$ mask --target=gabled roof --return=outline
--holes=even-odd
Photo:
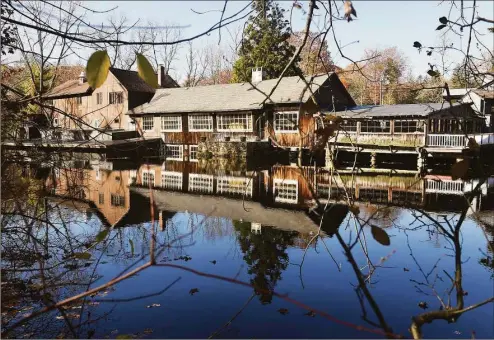
[[[368,106],[357,106],[346,111],[336,112],[336,114],[342,117],[355,118],[362,118],[397,117],[401,116],[406,117],[425,117],[435,112],[450,109],[449,104],[445,103],[426,103],[422,104],[406,104],[375,106],[370,105]],[[454,104],[454,108],[467,104]]]
[[[114,68],[110,68],[110,71],[126,89],[130,92],[139,92],[155,94],[155,89],[146,83],[138,74],[138,72],[134,71],[120,69]]]
[[[262,109],[262,103],[266,97],[277,83],[278,79],[272,79],[260,82],[253,87],[248,83],[219,84],[215,85],[166,89],[158,89],[152,100],[128,112],[128,114],[180,113],[244,111]],[[305,90],[306,84],[299,76],[283,78],[273,94],[266,104],[296,104],[308,101],[312,91]],[[311,83],[311,89],[314,93],[331,77],[338,77],[333,73],[326,75],[316,76]],[[311,79],[307,77],[307,83]]]
[[[156,90],[145,82],[138,74],[138,72],[114,68],[110,68],[110,71],[125,88],[130,92],[149,93],[154,94]],[[74,97],[92,95],[93,90],[87,82],[80,84],[78,79],[72,79],[54,88],[45,95],[45,98],[53,98]],[[165,75],[164,84],[165,87],[178,87],[178,85],[169,75]]]
[[[75,97],[91,95],[93,91],[87,82],[80,84],[78,79],[73,79],[75,80],[70,80],[54,88],[50,91],[45,94],[44,98],[52,98],[71,97]]]

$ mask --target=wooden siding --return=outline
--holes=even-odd
[[[92,126],[95,119],[100,121],[99,127],[104,127],[108,125],[113,129],[128,129],[129,125],[129,116],[124,114],[129,110],[128,106],[129,98],[127,90],[121,85],[115,76],[110,72],[106,80],[101,87],[95,90],[91,96],[87,96],[81,97],[82,104],[77,104],[77,98],[72,98],[56,99],[53,101],[56,108],[60,109],[73,116],[83,120],[88,125]],[[59,127],[70,129],[81,128],[81,124],[61,114],[55,112],[55,117],[59,118]],[[109,104],[109,92],[123,92],[123,102],[119,104]],[[97,94],[102,93],[102,103],[97,105]],[[82,129],[90,129],[90,126],[83,126]]]

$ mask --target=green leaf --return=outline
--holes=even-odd
[[[109,69],[111,65],[109,57],[106,50],[94,52],[90,57],[87,63],[86,70],[86,75],[88,83],[93,89],[99,88],[106,80],[108,75]]]
[[[442,24],[446,25],[448,23],[448,19],[447,18],[443,16],[444,17],[439,18],[439,22]]]
[[[134,256],[134,244],[132,240],[130,239],[129,238],[129,242],[131,249],[131,255]]]
[[[96,236],[95,242],[98,243],[99,243],[105,239],[109,232],[109,229],[106,229],[102,231]]]
[[[383,229],[378,227],[374,225],[371,225],[371,231],[372,235],[376,241],[383,245],[388,246],[390,245],[390,239],[387,233]]]
[[[158,83],[157,76],[154,71],[151,65],[147,59],[144,55],[138,53],[137,56],[137,63],[138,73],[141,78],[149,85],[154,88],[159,88]]]
[[[421,48],[422,46],[420,42],[416,41],[415,41],[413,45],[413,47],[417,48]]]
[[[467,173],[470,166],[470,164],[468,160],[463,160],[461,161],[456,163],[452,166],[451,171],[452,179],[455,180],[459,179],[464,178]]]
[[[428,70],[427,74],[431,76],[432,77],[438,77],[439,75],[440,74],[436,71],[432,70]]]
[[[83,253],[79,252],[78,253],[74,253],[73,256],[74,258],[79,259],[83,259],[87,260],[91,258],[91,254],[86,252]]]
[[[448,25],[439,25],[436,29],[436,30],[440,30],[446,27]]]

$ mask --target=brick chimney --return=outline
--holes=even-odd
[[[163,64],[160,64],[158,68],[158,84],[160,88],[164,88],[165,86],[165,81],[166,77],[165,72],[165,68]]]
[[[254,84],[261,82],[263,79],[263,71],[262,67],[258,67],[260,68],[253,68],[252,71],[252,75],[251,82]]]

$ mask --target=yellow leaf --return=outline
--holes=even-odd
[[[96,236],[96,243],[98,243],[104,240],[108,234],[109,233],[109,229],[106,229],[102,231]]]
[[[73,257],[77,259],[82,259],[87,260],[91,258],[91,254],[90,254],[86,252],[85,253],[81,253],[79,252],[80,253],[75,253],[74,252]]]
[[[387,233],[383,229],[378,227],[374,225],[371,225],[371,231],[372,235],[376,241],[383,245],[388,246],[390,245],[390,239]]]
[[[468,145],[467,143],[468,148],[473,149],[479,149],[480,147],[476,140],[473,138],[469,138],[468,141]]]
[[[151,65],[144,55],[138,53],[137,56],[137,61],[138,73],[141,78],[149,85],[154,88],[158,88],[158,82],[157,77]]]
[[[470,165],[468,160],[466,159],[456,163],[452,166],[451,171],[452,179],[455,180],[459,179],[464,178],[468,171]]]
[[[97,89],[104,83],[107,78],[110,66],[110,59],[106,51],[106,50],[94,52],[90,57],[87,63],[86,70],[86,75],[88,83],[93,89]]]

